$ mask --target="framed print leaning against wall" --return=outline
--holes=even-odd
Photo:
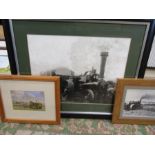
[[[118,79],[116,90],[116,94],[114,107],[112,121],[113,123],[122,124],[120,123],[127,124],[155,124],[155,80],[147,79],[148,80],[138,79],[132,79],[129,78],[125,79]]]
[[[11,35],[9,23],[9,21],[5,19],[0,19],[0,74],[17,74],[17,70],[16,61],[13,45]]]
[[[99,20],[12,20],[10,23],[12,29],[15,47],[18,60],[20,74],[45,75],[56,75],[61,77],[61,112],[63,116],[88,116],[92,117],[99,116],[111,116],[112,110],[116,79],[126,77],[137,77],[139,70],[150,23],[146,22],[109,21]]]
[[[2,121],[7,122],[19,122],[24,123],[55,124],[59,124],[60,122],[60,78],[58,77],[48,77],[32,76],[6,75],[1,75],[0,78],[0,108]]]
[[[147,78],[155,78],[155,21],[154,19],[152,23],[153,27],[152,25],[151,28],[152,30],[150,35],[148,36],[152,35],[153,36],[148,38],[152,38],[152,42],[149,43],[151,43],[150,46],[150,53],[147,53],[149,58],[148,57],[148,61],[145,62],[147,63],[143,63],[143,66],[140,66],[144,68],[145,72],[144,77]],[[147,57],[146,55],[145,57]]]

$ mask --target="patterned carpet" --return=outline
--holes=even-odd
[[[140,125],[113,125],[110,120],[102,120],[94,119],[96,120],[90,119],[62,119],[60,125],[44,125],[28,124],[8,123],[0,123],[0,135],[50,135],[57,134],[74,135],[80,134],[85,135],[133,135],[154,135],[155,133],[155,125],[146,125],[148,126]]]

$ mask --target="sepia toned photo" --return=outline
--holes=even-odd
[[[28,34],[27,37],[31,69],[31,75],[38,75],[61,76],[61,99],[62,103],[77,103],[108,104],[112,104],[114,94],[115,90],[116,79],[118,78],[124,77],[131,39],[129,38],[121,38],[99,37],[75,36],[44,35],[34,35]]]
[[[129,88],[127,87],[125,91],[124,97],[122,105],[123,105],[122,110],[121,116],[123,117],[127,117],[150,118],[155,118],[155,90],[143,87],[135,88]]]
[[[13,108],[15,110],[23,110],[40,111],[45,111],[44,93],[45,92],[39,91],[22,91],[16,90],[12,90],[10,91],[11,95]]]
[[[155,80],[151,79],[139,79],[129,78],[126,78],[122,79],[118,79],[117,85],[116,89],[115,102],[113,110],[112,122],[114,123],[133,124],[155,124]]]

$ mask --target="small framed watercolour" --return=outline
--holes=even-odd
[[[114,108],[113,113],[112,122],[115,123],[135,124],[155,124],[155,80],[132,79],[131,79],[119,79],[117,84],[115,100]]]
[[[1,115],[2,121],[7,122],[15,122],[28,123],[59,124],[60,122],[60,82],[59,77],[53,77],[25,76],[11,76],[7,75],[9,76],[0,76],[0,103]]]

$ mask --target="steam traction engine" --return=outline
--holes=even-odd
[[[114,91],[115,83],[112,81],[105,81],[104,78],[104,74],[106,61],[108,54],[108,52],[102,52],[101,55],[101,61],[100,74],[97,74],[95,69],[93,67],[91,71],[86,71],[83,75],[77,76],[61,76],[61,85],[62,101],[71,101],[84,102],[99,103],[108,102],[112,100]]]

